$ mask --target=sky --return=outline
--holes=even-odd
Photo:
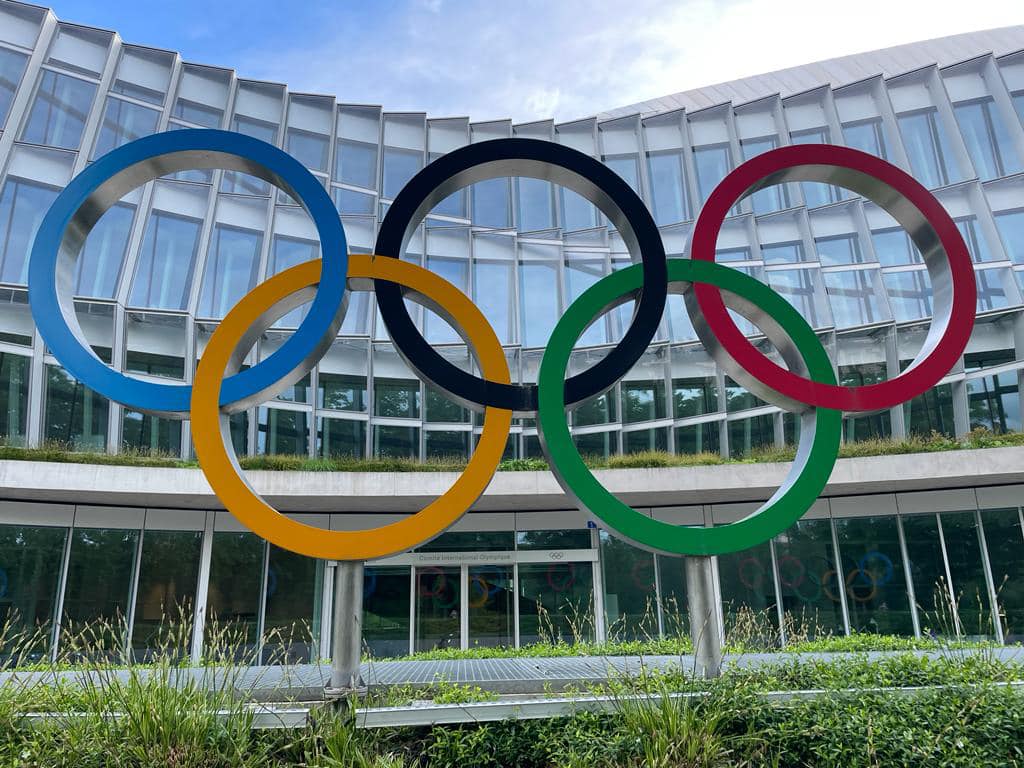
[[[517,122],[551,118],[564,121],[680,91],[819,60],[968,31],[1024,23],[1024,1],[1015,0],[749,0],[303,0],[52,0],[51,6],[59,19],[117,30],[124,41],[179,51],[187,61],[235,68],[240,76],[286,83],[292,91],[331,94],[343,102],[381,104],[388,111],[426,111],[431,117],[468,116],[474,120],[511,118]]]

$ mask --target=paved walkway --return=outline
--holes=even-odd
[[[476,659],[428,661],[385,661],[364,663],[361,671],[369,687],[392,685],[424,686],[440,680],[472,685],[503,694],[527,694],[595,684],[648,670],[694,670],[694,659],[692,655],[662,656],[518,658]],[[230,670],[219,668],[184,668],[173,671],[174,678],[198,680],[212,686],[232,686],[259,700],[316,700],[322,698],[323,688],[330,675],[329,666],[307,664],[292,666],[269,666]],[[790,663],[798,659],[822,661],[851,657],[849,653],[753,653],[728,655],[724,661],[727,668],[753,668]],[[1001,659],[1024,661],[1024,651],[1019,647],[1005,647],[982,651],[916,651],[914,655],[935,657],[955,655],[992,654]],[[55,675],[50,672],[0,673],[0,685],[30,685],[53,682]],[[69,671],[57,673],[55,677],[68,681],[80,681],[93,672]],[[888,652],[871,652],[863,655],[874,661],[895,654]],[[126,669],[105,673],[125,680],[129,673]],[[152,671],[141,667],[135,672],[145,678]]]

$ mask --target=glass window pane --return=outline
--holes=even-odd
[[[976,271],[977,291],[977,312],[983,312],[1008,307],[1011,298],[1007,295],[1006,283],[1011,277],[1007,269],[996,268]]]
[[[23,53],[0,47],[0,130],[4,127],[12,101],[25,70],[28,56]]]
[[[828,184],[813,182],[802,182],[801,187],[805,204],[808,208],[826,205],[842,200],[844,193],[841,188]],[[803,130],[791,134],[791,140],[793,145],[812,144],[831,144],[828,127],[823,127],[817,129]]]
[[[631,423],[666,418],[666,395],[664,378],[650,380],[625,380],[621,383],[622,417],[624,423]]]
[[[410,595],[410,568],[398,566],[368,566],[365,570],[363,590],[363,642],[372,657],[381,658],[401,656],[410,652],[409,641]]]
[[[192,625],[194,621],[195,596],[198,578],[202,533],[197,531],[170,531],[148,530],[143,534],[142,549],[132,639],[132,646],[139,660],[144,660],[153,652],[172,650],[185,656],[189,651]]]
[[[699,193],[702,202],[707,200],[713,190],[731,170],[731,163],[729,155],[729,147],[725,145],[717,146],[697,147],[693,148]]]
[[[385,198],[393,199],[408,182],[423,167],[423,152],[416,150],[401,149],[392,147],[384,147],[383,156],[383,184],[382,193]]]
[[[558,268],[554,263],[521,262],[520,269],[521,316],[522,320],[522,345],[529,347],[541,347],[545,345],[560,315],[560,303],[558,299]]]
[[[267,576],[263,660],[264,664],[286,664],[316,661],[323,589],[324,561],[297,554],[270,544]]]
[[[334,373],[321,370],[318,377],[318,407],[337,410],[365,412],[367,408],[367,390],[366,377],[362,376]]]
[[[656,223],[662,225],[679,222],[688,218],[685,186],[683,176],[681,151],[649,153],[647,157],[653,212]]]
[[[885,266],[895,266],[914,263],[923,263],[919,252],[904,229],[897,228],[872,231],[872,242],[878,262]]]
[[[979,262],[992,261],[994,257],[983,234],[975,216],[956,219],[956,224],[963,238],[974,261]]]
[[[450,283],[465,293],[468,289],[468,277],[469,263],[467,258],[441,258],[432,256],[427,258],[427,269],[439,275]],[[448,323],[438,315],[428,310],[424,312],[426,329],[425,336],[430,344],[448,344],[461,343],[462,339]]]
[[[932,514],[902,517],[902,522],[909,560],[908,565],[913,582],[922,636],[955,635],[957,631],[951,622],[949,584],[946,575],[936,516]]]
[[[990,376],[968,379],[967,386],[969,415],[971,428],[983,428],[998,433],[1013,432],[1020,431],[1021,427],[1018,387],[1018,375],[1015,370]],[[968,362],[969,354],[965,359],[965,367]]]
[[[221,191],[229,193],[269,196],[271,185],[259,178],[235,171],[225,171],[222,176]],[[243,115],[235,115],[232,121],[231,130],[276,145],[277,125],[261,120]]]
[[[519,569],[519,591],[520,645],[527,645],[540,642],[549,643],[564,642],[571,643],[592,641],[594,636],[593,571],[590,562],[564,562],[541,564],[520,564]]]
[[[859,263],[864,261],[857,236],[852,234],[819,238],[814,239],[819,262],[824,266]]]
[[[83,385],[58,366],[46,365],[46,379],[44,430],[45,439],[77,451],[104,452],[106,445],[109,401]]]
[[[304,262],[319,258],[319,242],[274,234],[272,244],[271,265],[268,271],[268,277]],[[291,311],[276,322],[273,327],[281,327],[294,328],[298,326],[308,311],[308,303]],[[352,294],[350,298],[350,308],[356,298],[359,294]]]
[[[1021,548],[1024,543],[1024,533],[1021,528],[1020,516],[1017,508],[994,510],[983,510],[981,514],[993,583],[997,596],[1004,632],[1004,638],[1007,643],[1020,643],[1024,638],[1024,561],[1021,557]]]
[[[420,456],[419,445],[420,431],[418,427],[375,425],[373,429],[373,455],[378,458],[396,458],[418,460]]]
[[[420,418],[420,392],[419,381],[414,379],[395,379],[380,377],[374,377],[374,412],[376,416],[407,418]]]
[[[845,143],[848,146],[888,160],[888,151],[881,118],[872,118],[872,119],[860,122],[844,124],[842,129]]]
[[[455,567],[422,566],[416,568],[417,590],[415,651],[427,651],[442,648],[459,648],[461,644],[460,608],[461,600],[461,568]]]
[[[97,158],[126,143],[155,132],[160,112],[156,110],[108,96],[93,156]]]
[[[207,657],[222,655],[229,650],[246,660],[255,650],[257,644],[258,618],[266,543],[253,533],[214,532],[213,537],[210,576],[204,642],[204,652]]]
[[[224,317],[239,299],[251,290],[255,284],[263,233],[217,223],[214,229],[206,262],[197,315],[218,319]]]
[[[84,643],[106,642],[105,650],[119,647],[126,639],[127,617],[139,530],[79,528],[72,532],[66,591],[64,598],[61,631],[65,638],[79,636]]]
[[[839,582],[836,572],[830,521],[823,519],[802,519],[776,539],[776,553],[784,614],[789,636],[795,633],[809,637],[817,637],[844,633]]]
[[[974,512],[953,512],[940,515],[945,544],[962,633],[970,637],[991,637],[994,631],[989,597],[982,564],[980,544]]]
[[[572,439],[578,453],[583,456],[598,459],[605,459],[618,453],[618,432],[613,430],[594,432],[582,434],[574,434]]]
[[[189,100],[178,96],[175,102],[172,112],[173,116],[194,124],[209,128],[220,128],[223,113],[221,109]]]
[[[769,285],[799,311],[806,321],[814,328],[830,325],[826,313],[820,305],[819,294],[817,289],[820,273],[819,269],[800,269],[794,270],[770,271],[766,273]]]
[[[772,185],[754,193],[751,197],[754,213],[758,215],[777,211],[789,206],[788,194],[784,185]],[[754,139],[743,139],[741,145],[744,161],[749,160],[758,155],[776,148],[778,144],[778,137],[772,136]]]
[[[286,151],[301,163],[309,169],[317,171],[327,171],[329,148],[329,142],[327,136],[293,127],[288,127],[286,133]]]
[[[201,225],[200,221],[155,210],[150,216],[139,255],[129,303],[134,306],[181,310],[185,308],[196,260]]]
[[[1024,123],[1024,92],[1017,92],[1012,95],[1012,99],[1017,113],[1020,118],[1022,123]]]
[[[995,221],[1006,252],[1011,261],[1016,264],[1024,264],[1024,210],[1019,210],[999,213],[995,214]]]
[[[623,432],[622,439],[624,453],[628,454],[652,451],[664,452],[668,450],[668,427],[663,427],[653,428]]]
[[[563,187],[559,189],[562,206],[562,217],[561,224],[563,230],[572,231],[586,229],[596,226],[597,222],[597,209],[587,200],[571,190]]]
[[[76,264],[75,295],[104,298],[114,298],[119,276],[124,262],[135,212],[134,207],[122,204],[117,204],[104,213],[88,236]]]
[[[377,199],[374,195],[336,186],[332,191],[332,196],[339,213],[346,215],[372,215],[376,212]]]
[[[683,558],[655,555],[659,581],[664,634],[667,638],[689,637],[689,623],[687,613],[685,568]]]
[[[944,129],[937,115],[937,111],[934,107],[927,110],[898,116],[899,127],[915,178],[929,188],[942,186],[954,180],[949,168],[954,161]]]
[[[7,179],[0,195],[0,282],[25,284],[27,280],[29,253],[42,219],[57,195],[57,190],[11,177]]]
[[[876,276],[874,270],[854,270],[841,272],[827,272],[823,275],[835,325],[839,328],[878,323],[889,319],[876,289]]]
[[[474,225],[485,227],[500,228],[506,228],[510,226],[509,215],[509,178],[495,178],[474,184],[471,189],[472,207],[472,221]]]
[[[25,445],[26,436],[28,401],[28,388],[31,359],[27,357],[0,351],[0,437],[6,445]]]
[[[317,421],[317,455],[324,458],[348,457],[355,458],[363,458],[365,454],[366,432],[366,421],[357,420],[319,417]]]
[[[675,454],[691,454],[708,453],[718,455],[720,451],[720,422],[716,421],[674,428]]]
[[[181,421],[176,419],[163,418],[124,409],[122,419],[122,450],[143,453],[171,455],[177,457],[181,451]]]
[[[750,549],[717,557],[726,637],[728,641],[754,645],[760,648],[771,648],[779,645],[777,598],[771,568],[770,545],[766,542]]]
[[[554,220],[552,208],[552,188],[549,182],[531,178],[521,177],[517,179],[518,199],[518,229],[522,232],[528,232],[553,228]]]
[[[425,453],[426,459],[441,459],[464,460],[468,458],[469,454],[470,433],[466,431],[444,430],[429,430],[424,433]]]
[[[257,454],[277,454],[307,456],[309,448],[309,411],[287,410],[278,408],[260,407],[258,411],[257,438]]]
[[[469,566],[468,581],[468,605],[469,643],[471,647],[511,647],[514,643],[514,591],[513,570],[511,566]]]
[[[490,323],[502,344],[511,343],[513,336],[513,291],[514,267],[512,263],[474,261],[474,302]]]
[[[558,549],[591,549],[591,534],[589,529],[548,529],[546,530],[527,530],[517,531],[515,535],[515,548],[519,550],[528,551]]]
[[[57,593],[67,529],[54,527],[34,527],[18,525],[0,525],[0,570],[3,574],[3,594],[0,598],[0,626],[8,626],[13,632],[24,633],[24,642],[29,645],[27,661],[40,660],[49,647],[56,606]],[[0,647],[0,657],[10,651],[22,655],[21,639],[9,636],[8,640],[17,640],[17,648]]]
[[[652,639],[658,637],[658,628],[654,566],[654,556],[650,553],[636,548],[602,530],[600,534],[607,639],[612,642]]]
[[[923,270],[897,272],[883,272],[882,276],[893,317],[898,322],[902,322],[930,317],[932,313],[932,293],[928,273]]]
[[[44,70],[31,108],[21,136],[22,141],[68,149],[79,149],[84,127],[97,87],[94,83],[49,70]]]
[[[879,516],[841,519],[835,521],[843,572],[851,630],[878,634],[911,636],[914,632],[899,541],[896,518]]]
[[[334,180],[369,189],[375,189],[377,185],[377,145],[345,139],[337,139]]]
[[[774,429],[774,418],[770,413],[743,419],[728,421],[729,449],[730,457],[736,459],[748,456],[755,450],[774,446],[775,442]]]
[[[888,438],[891,434],[891,419],[889,410],[866,414],[846,414],[843,420],[843,433],[846,440],[851,441]],[[875,385],[887,380],[885,363],[865,363],[857,365],[839,366],[839,385],[849,387]]]
[[[761,246],[762,256],[766,264],[798,263],[804,260],[804,255],[803,244],[799,242],[792,242],[790,243],[780,243],[764,245]]]
[[[731,413],[743,410],[762,406],[766,405],[766,403],[734,381],[731,377],[726,376],[725,380],[726,410]]]
[[[904,404],[904,419],[908,433],[912,435],[928,436],[934,431],[952,438],[955,433],[953,414],[952,384],[944,384],[928,390]]]
[[[1011,174],[1021,169],[1007,128],[997,111],[991,96],[982,100],[954,105],[954,112],[967,149],[979,178],[987,180]]]

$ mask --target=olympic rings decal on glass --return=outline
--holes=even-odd
[[[320,181],[289,154],[260,140],[227,131],[194,129],[156,134],[127,143],[93,162],[61,191],[41,221],[29,262],[29,299],[35,324],[54,357],[82,384],[134,410],[190,420],[198,463],[220,502],[249,529],[282,548],[313,557],[338,560],[372,560],[412,549],[442,533],[461,517],[488,487],[503,453],[514,413],[536,414],[539,437],[555,477],[580,508],[621,537],[651,551],[671,555],[710,555],[741,551],[774,537],[800,518],[823,491],[838,456],[842,412],[885,409],[919,395],[947,374],[966,346],[973,320],[976,287],[967,245],[941,203],[918,182],[888,162],[856,150],[828,145],[789,146],[766,152],[738,166],[712,192],[695,223],[687,258],[667,259],[660,232],[642,200],[623,179],[593,157],[551,142],[517,138],[479,142],[453,151],[427,165],[400,190],[381,223],[375,255],[350,255],[340,217]],[[239,468],[227,427],[228,416],[268,400],[307,374],[333,344],[353,290],[372,290],[395,348],[418,375],[453,400],[484,414],[483,431],[464,471],[446,493],[416,513],[388,525],[357,531],[332,531],[301,523],[278,512],[254,491]],[[191,385],[158,383],[128,376],[99,360],[79,328],[69,283],[86,238],[104,211],[137,186],[174,171],[212,168],[246,172],[277,186],[304,207],[319,233],[322,257],[271,276],[239,300],[213,332]],[[635,511],[604,488],[584,464],[571,439],[565,411],[607,391],[640,359],[656,334],[670,292],[682,294],[698,337],[730,376],[754,394],[800,418],[798,454],[781,487],[754,513],[736,522],[713,528],[674,526]],[[770,184],[812,180],[843,186],[877,203],[904,227],[921,252],[936,293],[934,319],[922,349],[907,370],[890,381],[859,387],[841,387],[816,333],[785,298],[743,272],[715,263],[715,246],[721,225],[736,201]],[[542,357],[536,386],[513,384],[503,348],[483,313],[464,293],[438,275],[401,259],[412,233],[435,204],[467,185],[508,175],[541,178],[575,191],[603,211],[637,264],[600,279],[575,300],[559,318]],[[634,301],[634,318],[620,341],[591,369],[569,377],[569,354],[587,326],[610,308]],[[465,341],[481,375],[465,372],[444,359],[420,334],[403,303],[409,298],[439,314]],[[311,305],[295,332],[271,356],[242,371],[241,362],[256,338],[288,312],[307,302]],[[868,552],[851,572],[854,583],[879,586],[893,577],[893,564],[881,553]],[[750,319],[781,354],[785,368],[765,357],[735,326],[730,309]],[[547,577],[552,588],[570,589],[576,577],[571,569],[566,583]],[[885,570],[880,580],[866,567],[879,562]],[[794,585],[806,575],[786,575]]]

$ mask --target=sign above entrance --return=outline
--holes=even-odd
[[[838,454],[842,413],[884,410],[921,394],[947,374],[966,347],[973,321],[977,291],[969,252],[954,222],[936,198],[902,170],[870,154],[831,145],[790,146],[769,151],[740,165],[715,188],[697,219],[686,258],[667,259],[658,227],[640,197],[624,180],[596,159],[563,145],[530,139],[502,139],[471,144],[442,156],[415,175],[394,199],[381,225],[374,256],[350,255],[340,217],[319,180],[287,153],[262,141],[227,131],[192,129],[155,134],[123,145],[89,165],[57,197],[41,223],[29,264],[29,297],[34,321],[51,352],[81,383],[129,408],[172,418],[190,418],[199,465],[224,506],[253,531],[280,547],[313,557],[343,561],[379,559],[418,547],[453,525],[485,491],[502,457],[514,414],[535,415],[548,464],[567,493],[607,529],[641,547],[671,555],[711,555],[743,550],[780,533],[803,515],[825,487]],[[255,492],[239,469],[227,417],[273,397],[308,374],[333,343],[344,317],[349,291],[372,290],[394,346],[418,375],[453,400],[484,413],[483,430],[470,461],[451,489],[418,513],[388,525],[361,531],[329,531],[299,523],[276,511]],[[99,360],[79,327],[70,286],[85,239],[104,212],[135,187],[171,172],[219,167],[255,175],[279,187],[307,211],[319,231],[323,257],[276,274],[240,300],[212,334],[191,385],[159,384],[125,375]],[[800,417],[798,454],[782,486],[764,505],[743,520],[715,528],[676,526],[652,519],[622,503],[601,486],[578,454],[566,423],[566,411],[604,393],[633,368],[657,333],[670,292],[682,294],[697,335],[728,375],[760,398]],[[818,182],[844,187],[873,201],[906,229],[924,258],[935,295],[934,320],[920,353],[900,376],[881,383],[847,388],[837,383],[833,364],[812,328],[784,298],[743,272],[714,262],[720,226],[738,201],[766,187],[791,182]],[[535,177],[570,188],[601,210],[627,246],[635,265],[600,279],[573,302],[557,322],[541,361],[537,384],[513,384],[501,342],[480,310],[452,283],[400,258],[418,225],[435,205],[468,185],[505,176]],[[620,341],[586,372],[568,376],[569,354],[587,327],[603,313],[628,301],[635,305],[631,324]],[[417,301],[445,319],[466,342],[482,375],[477,376],[450,363],[422,336],[405,307],[405,300]],[[256,339],[287,313],[306,302],[310,307],[298,328],[274,354],[243,371],[242,362]],[[728,312],[741,313],[761,331],[781,358],[781,364],[748,341]],[[413,553],[425,563],[496,562],[500,560],[443,560],[453,554]],[[508,557],[508,553],[455,553],[460,557]]]

